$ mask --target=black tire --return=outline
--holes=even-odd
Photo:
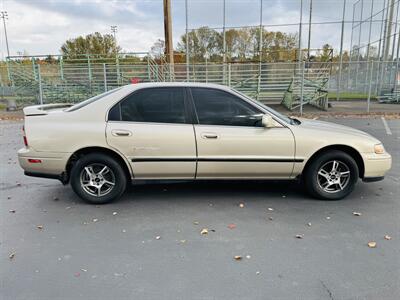
[[[347,196],[352,192],[359,177],[359,172],[357,164],[351,156],[344,152],[336,150],[333,150],[322,153],[311,161],[310,165],[308,166],[303,175],[306,189],[309,194],[317,199],[326,200],[339,200]],[[335,173],[333,170],[334,161],[337,163],[339,171]],[[331,169],[331,172],[327,174],[325,173],[326,169]],[[348,179],[344,174],[349,171]],[[338,182],[339,179],[340,184],[338,183],[333,184],[333,182]],[[335,176],[340,176],[338,180]]]
[[[73,166],[70,177],[71,185],[74,191],[80,198],[89,203],[94,204],[103,204],[111,202],[119,198],[125,192],[127,181],[127,177],[121,165],[113,158],[107,155],[100,153],[91,153],[80,158]],[[107,168],[105,174],[100,174],[99,170],[104,168],[101,166],[106,166]],[[102,176],[97,183],[96,181],[98,176]],[[87,169],[93,171],[93,173],[85,170]],[[94,179],[87,179],[97,177]],[[88,182],[84,180],[90,180]]]

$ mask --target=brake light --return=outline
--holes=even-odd
[[[27,148],[28,144],[28,143],[24,127],[24,124],[22,128],[23,134],[23,138],[24,144]]]
[[[28,162],[31,163],[40,163],[43,162],[39,159],[28,159]]]

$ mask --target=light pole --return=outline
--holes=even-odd
[[[0,12],[0,16],[3,20],[3,21],[5,36],[7,50],[7,54],[8,58],[10,56],[8,40],[6,25],[5,19],[8,19],[8,15],[6,11],[2,11]]]

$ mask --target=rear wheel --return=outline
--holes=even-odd
[[[328,200],[338,200],[343,198],[352,192],[359,176],[358,166],[352,157],[346,153],[341,151],[335,150],[323,153],[314,159],[308,167],[304,174],[305,178],[304,178],[307,190],[311,195],[319,199]]]
[[[78,196],[87,202],[97,204],[102,204],[110,202],[120,197],[125,192],[127,179],[123,169],[118,162],[111,157],[101,153],[93,153],[84,156],[77,161],[74,165],[71,172],[71,186]]]

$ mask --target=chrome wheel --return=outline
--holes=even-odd
[[[110,193],[113,189],[116,183],[114,174],[112,170],[107,166],[103,164],[99,163],[93,163],[83,168],[80,175],[80,183],[83,190],[87,193],[93,196],[100,197],[104,196]]]
[[[337,160],[333,160],[324,164],[319,170],[317,176],[317,180],[319,187],[328,193],[336,193],[341,191],[346,188],[350,181],[350,172],[349,168],[346,164],[341,161]]]

